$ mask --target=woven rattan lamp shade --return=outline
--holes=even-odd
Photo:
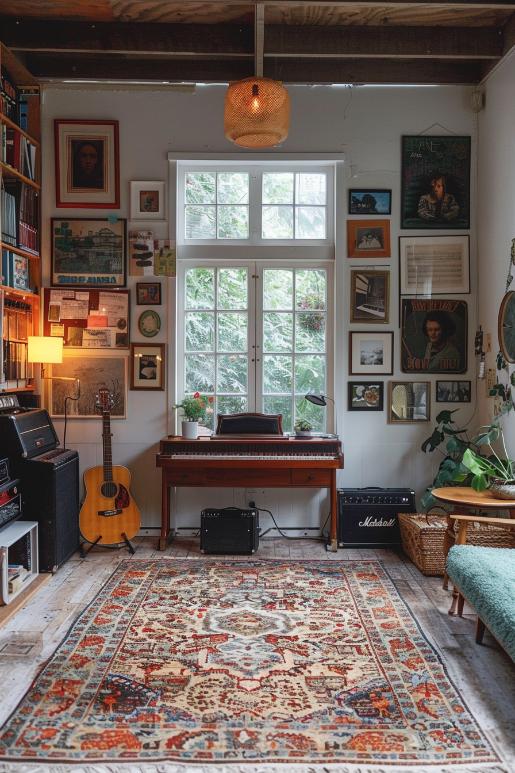
[[[246,79],[230,84],[226,93],[224,117],[224,130],[226,138],[240,146],[250,148],[271,147],[283,141],[288,136],[290,107],[289,95],[282,83],[266,78],[256,77]]]

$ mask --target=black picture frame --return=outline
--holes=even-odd
[[[136,282],[136,305],[161,305],[162,301],[161,290],[161,282]]]
[[[362,188],[354,188],[349,190],[348,207],[348,214],[355,215],[387,215],[391,214],[391,205],[392,189]]]
[[[350,322],[368,324],[388,324],[390,320],[390,270],[352,269],[350,285]]]
[[[51,219],[51,283],[53,287],[108,289],[126,286],[127,220],[122,218],[76,218],[65,217]]]
[[[450,380],[436,380],[435,401],[441,403],[471,403],[471,380]]]
[[[468,229],[470,225],[470,178],[471,136],[407,135],[402,137],[401,164],[401,229]]]
[[[401,298],[401,371],[405,373],[418,374],[441,374],[464,373],[467,369],[467,353],[468,307],[466,301],[454,299],[443,299]]]
[[[348,411],[364,411],[366,412],[383,411],[384,407],[384,382],[375,380],[368,381],[348,381]]]

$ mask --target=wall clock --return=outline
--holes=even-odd
[[[159,332],[161,325],[161,320],[159,315],[155,310],[147,309],[139,316],[138,323],[138,328],[141,334],[146,337],[154,337]]]
[[[500,306],[498,318],[498,331],[499,345],[505,359],[510,363],[515,363],[515,291],[510,291],[505,294]]]

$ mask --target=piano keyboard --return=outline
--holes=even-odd
[[[318,461],[337,458],[333,454],[329,453],[325,454],[316,453],[308,454],[297,454],[293,453],[289,454],[239,454],[229,453],[225,454],[215,453],[199,453],[174,453],[167,455],[172,458],[185,459],[197,459],[202,458],[210,460],[243,460],[247,459],[254,460],[273,460]]]

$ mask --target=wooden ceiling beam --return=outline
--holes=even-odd
[[[337,84],[475,84],[482,78],[482,62],[473,62],[433,60],[408,60],[326,59],[302,60],[275,58],[265,58],[265,76],[288,83]]]

